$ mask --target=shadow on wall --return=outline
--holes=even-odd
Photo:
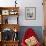
[[[32,28],[37,34],[38,38],[41,43],[43,43],[43,31],[41,26],[21,26],[20,28],[19,35],[20,43],[22,39],[25,32],[28,28]]]

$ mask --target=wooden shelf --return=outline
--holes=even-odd
[[[6,46],[18,46],[18,43],[20,42],[16,41],[6,41],[4,42],[5,41],[1,42],[1,45]]]
[[[18,32],[20,27],[19,24],[0,24],[1,31],[6,28],[9,28],[13,30],[13,32],[15,28]]]
[[[15,10],[19,10],[19,7],[0,7],[0,10],[8,10],[6,9],[10,10],[14,9]]]
[[[19,42],[19,40],[14,40],[16,41],[9,40],[11,41],[2,41],[6,43],[11,42],[9,43],[15,42]]]
[[[0,23],[1,41],[0,41],[0,46],[18,46],[18,43],[19,42],[17,38],[17,42],[15,38],[15,41],[12,40],[16,37],[14,36],[13,39],[10,39],[9,41],[5,41],[3,38],[2,35],[5,35],[3,34],[4,32],[3,31],[4,29],[12,29],[10,31],[14,31],[14,33],[12,35],[14,34],[15,35],[15,33],[18,33],[18,31],[19,31],[20,27],[18,23],[18,17],[19,17],[19,7],[0,7],[0,20],[1,20],[1,24]],[[9,17],[9,16],[14,16],[15,17],[17,16],[16,20],[17,20],[17,23],[16,24],[10,24],[8,23],[8,18],[7,17]],[[16,36],[18,38],[17,34],[16,34]],[[5,18],[7,18],[5,19]],[[8,34],[7,34],[8,35]],[[11,38],[12,38],[12,37]]]

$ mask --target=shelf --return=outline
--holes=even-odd
[[[3,46],[18,46],[18,43],[20,42],[16,41],[15,42],[13,41],[9,42],[2,42]]]
[[[1,20],[0,21],[2,22],[0,24],[6,24],[7,23],[7,24],[12,24],[12,22],[13,20],[12,19],[9,19],[9,15],[11,18],[13,16],[16,17],[15,21],[14,21],[15,23],[13,23],[13,24],[18,24],[18,16],[19,16],[19,7],[0,7],[0,16],[2,17],[0,18]],[[9,23],[11,21],[11,23]],[[16,16],[17,16],[17,17]],[[9,21],[10,20],[10,21]],[[12,20],[12,21],[11,20]]]
[[[11,41],[2,41],[5,43],[13,43],[14,42],[15,43],[20,41],[18,40],[14,40],[16,41],[9,40]]]
[[[18,33],[19,29],[19,24],[0,24],[1,30],[1,31],[6,28],[12,29],[14,31],[16,29]]]
[[[0,7],[0,14],[8,16],[6,15],[18,15],[19,7]]]
[[[18,16],[10,15],[12,16],[2,16],[2,20],[1,23],[3,24],[7,24],[5,23],[10,24],[18,24]]]
[[[14,9],[18,9],[20,7],[0,7],[1,10],[11,9],[9,10]]]
[[[19,7],[0,7],[0,22],[1,24],[0,24],[0,31],[1,33],[0,33],[0,36],[1,38],[0,38],[0,46],[18,46],[19,39],[18,39],[18,32],[19,32],[20,27],[18,23],[18,17],[19,17]],[[14,23],[13,22],[14,21]],[[11,17],[11,18],[10,17]],[[5,31],[6,31],[6,32]],[[12,32],[13,31],[13,32]],[[6,33],[6,34],[5,33]],[[7,37],[7,38],[6,38]]]

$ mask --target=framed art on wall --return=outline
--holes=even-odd
[[[25,18],[28,20],[35,20],[36,18],[36,8],[34,7],[26,7],[25,10]]]

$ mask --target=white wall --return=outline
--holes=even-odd
[[[19,24],[22,26],[43,26],[43,19],[44,15],[43,17],[43,11],[42,0],[17,0],[18,4],[19,8],[20,6],[19,12],[19,16],[20,14],[19,19]],[[36,20],[26,20],[25,17],[25,7],[36,7]],[[1,7],[6,6],[15,6],[15,5],[14,1],[16,0],[0,0],[0,6],[3,6]]]
[[[21,4],[20,8],[21,6],[20,11],[20,19],[19,19],[21,24],[19,25],[26,26],[24,25],[29,26],[42,26],[43,24],[43,11],[42,0],[23,0],[25,1],[21,0]],[[25,7],[36,7],[36,20],[25,20]],[[23,2],[22,3],[22,1],[23,1]]]

